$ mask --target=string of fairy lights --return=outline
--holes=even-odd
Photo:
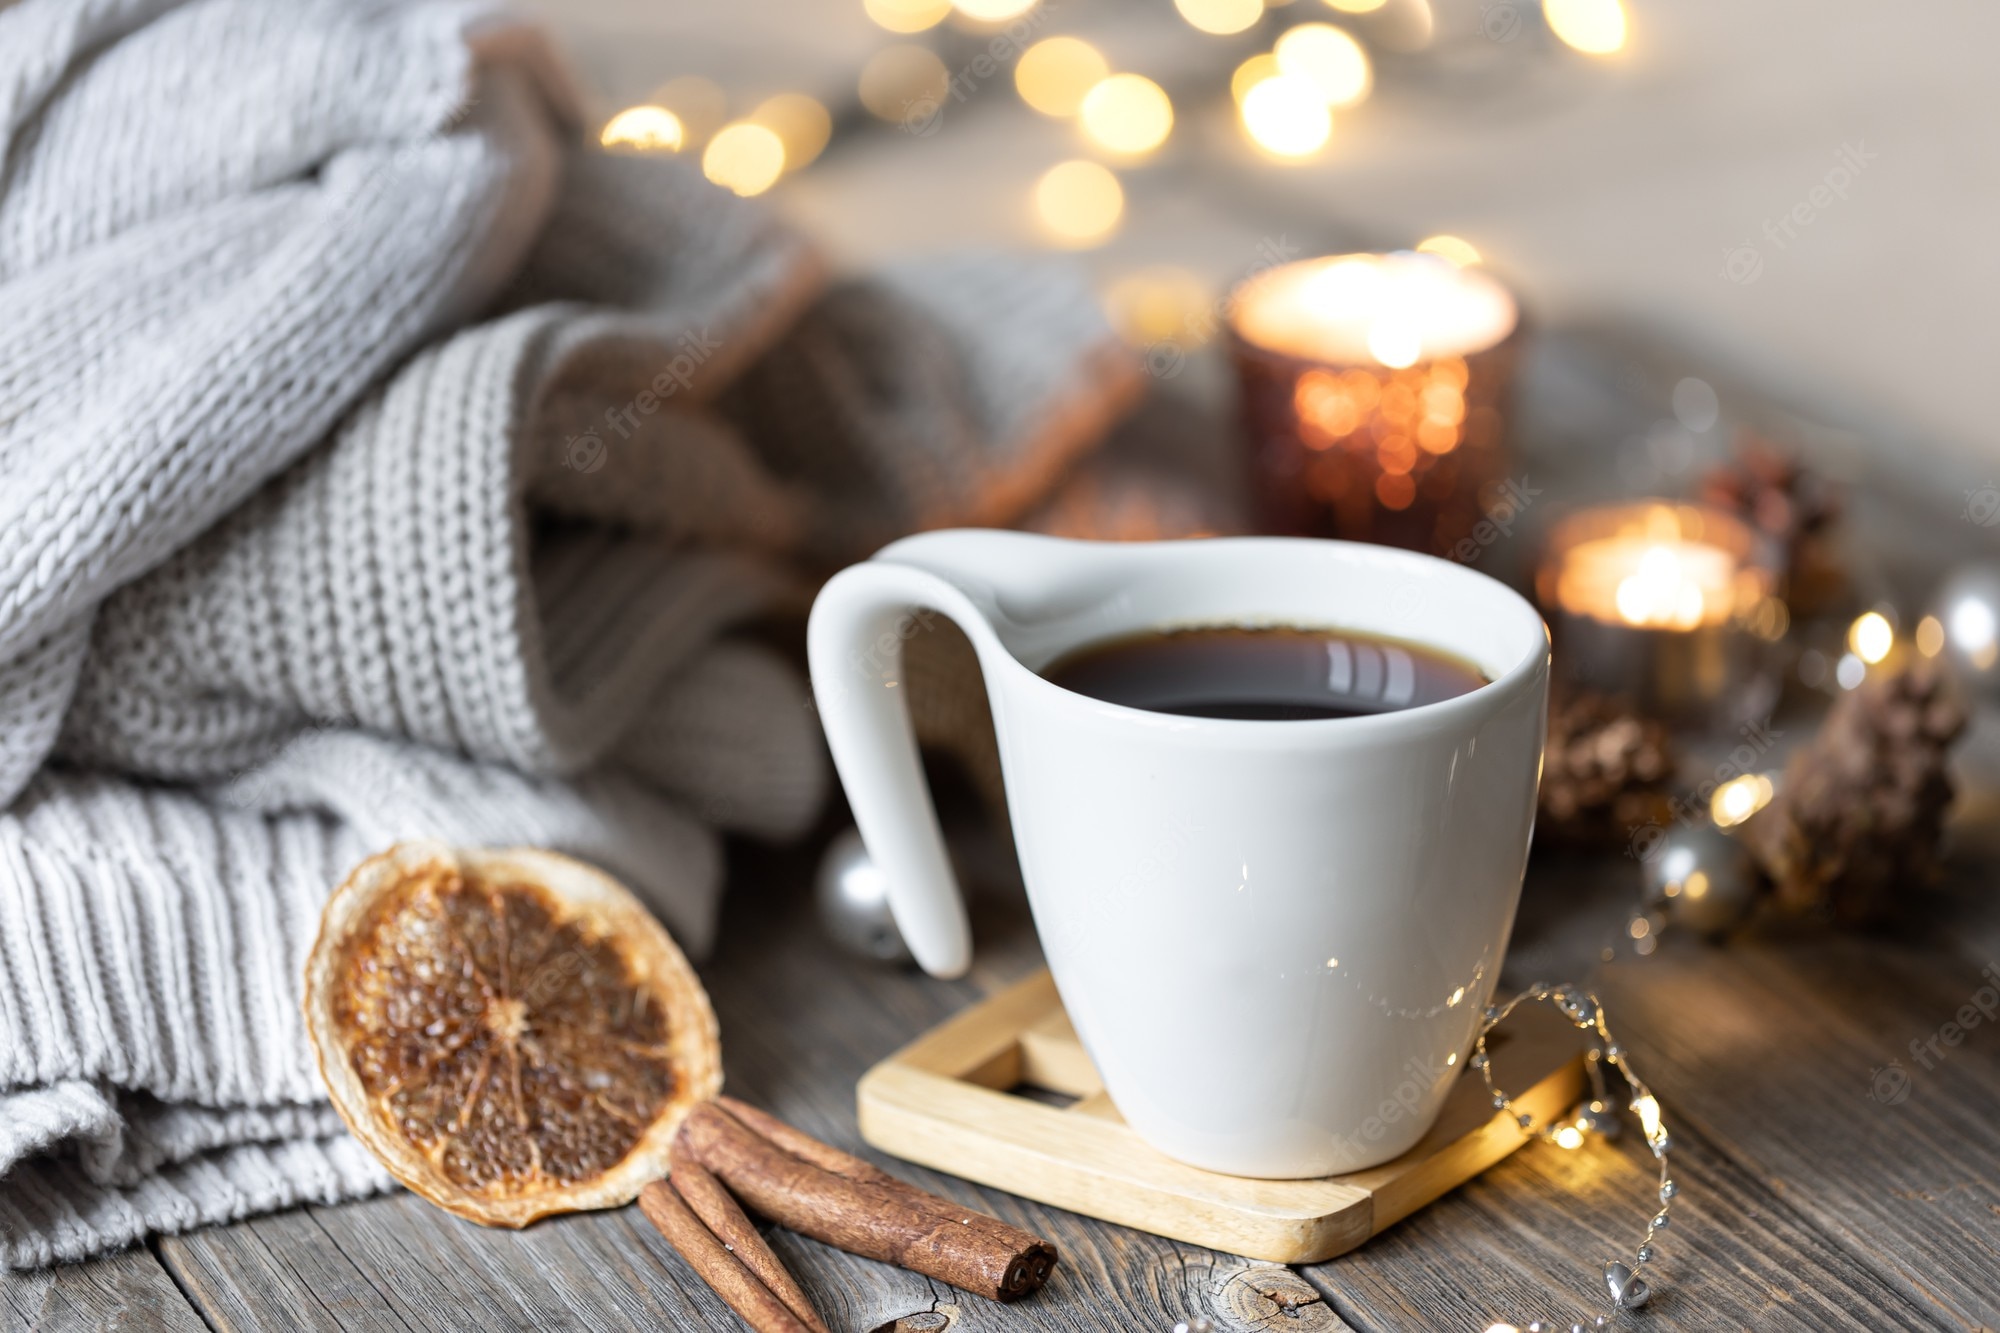
[[[1177,110],[1167,90],[1143,71],[1118,69],[1097,46],[1075,35],[1042,31],[1061,17],[1038,0],[862,0],[868,19],[894,39],[868,58],[856,77],[856,99],[870,117],[927,136],[951,96],[953,75],[927,35],[945,25],[988,40],[982,48],[1012,62],[1013,87],[1025,105],[1044,115],[1074,123],[1081,152],[1051,165],[1028,187],[1033,213],[1047,242],[1072,249],[1100,245],[1116,233],[1126,208],[1119,172],[1142,164],[1159,152],[1176,130]],[[1243,141],[1261,158],[1281,166],[1312,163],[1331,151],[1338,116],[1370,97],[1376,69],[1367,44],[1351,27],[1396,19],[1404,49],[1428,43],[1438,25],[1427,0],[1174,0],[1179,18],[1196,31],[1218,38],[1240,38],[1279,10],[1315,11],[1284,28],[1270,46],[1236,63],[1227,86]],[[605,147],[633,152],[696,153],[707,177],[741,195],[759,195],[819,157],[835,132],[837,117],[819,99],[787,92],[732,115],[729,95],[708,79],[683,76],[607,119],[600,131]],[[1538,0],[1547,29],[1568,48],[1598,57],[1624,49],[1629,31],[1624,0]],[[1511,16],[1536,0],[1504,0],[1499,8]]]

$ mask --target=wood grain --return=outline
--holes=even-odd
[[[0,1333],[200,1333],[205,1328],[202,1319],[155,1256],[146,1249],[135,1249],[90,1263],[63,1266],[36,1272],[0,1276]]]

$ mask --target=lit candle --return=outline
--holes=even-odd
[[[1280,266],[1245,281],[1233,296],[1230,324],[1265,527],[1275,530],[1376,541],[1445,554],[1482,519],[1480,488],[1496,483],[1504,472],[1500,451],[1519,315],[1515,300],[1487,273],[1429,253],[1338,255]]]
[[[1723,711],[1738,718],[1768,706],[1770,690],[1762,645],[1784,632],[1783,606],[1775,599],[1773,554],[1768,539],[1724,511],[1666,501],[1650,500],[1587,510],[1555,524],[1537,578],[1537,593],[1555,631],[1558,668],[1566,677],[1595,690],[1625,695],[1655,714],[1691,721]]]

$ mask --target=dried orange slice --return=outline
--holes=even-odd
[[[453,1213],[487,1225],[519,1227],[549,1214],[621,1205],[667,1171],[670,1143],[687,1109],[719,1092],[722,1077],[716,1023],[706,992],[668,933],[627,890],[606,875],[568,858],[539,850],[470,850],[406,842],[360,864],[330,898],[305,972],[305,1017],[332,1101],[354,1134],[411,1190]]]

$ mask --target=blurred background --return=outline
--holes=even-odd
[[[1852,453],[1879,454],[1927,506],[1956,510],[2000,468],[1991,437],[1984,320],[2000,290],[2000,262],[1980,223],[1996,208],[1986,60],[2000,34],[2000,14],[1969,2],[1894,8],[1856,3],[1570,0],[1182,0],[851,0],[666,6],[619,0],[546,0],[535,7],[567,40],[611,139],[681,152],[769,197],[846,266],[966,244],[1075,249],[1122,332],[1143,348],[1168,338],[1203,360],[1186,312],[1212,304],[1243,273],[1290,257],[1410,246],[1440,233],[1464,239],[1518,296],[1535,330],[1590,330],[1586,345],[1606,354],[1610,334],[1634,364],[1703,375],[1744,415],[1744,389],[1826,468],[1853,473]],[[1701,457],[1647,446],[1644,413],[1591,448],[1624,453],[1623,485],[1658,490]],[[763,112],[793,157],[770,181],[750,144],[717,134]],[[1298,78],[1318,82],[1326,110],[1283,95]],[[1282,62],[1271,53],[1304,24],[1315,30]],[[1080,115],[1085,95],[1106,76],[1134,76],[1113,85]],[[831,138],[819,145],[807,99],[824,113]]]

